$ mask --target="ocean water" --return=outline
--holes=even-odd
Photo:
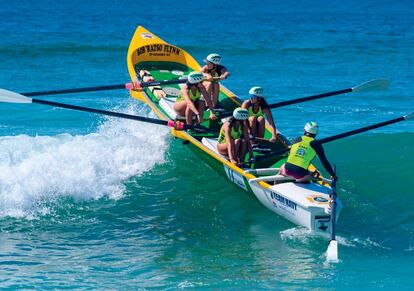
[[[326,154],[339,171],[339,194],[345,206],[337,226],[340,260],[339,264],[326,264],[323,254],[327,246],[327,239],[312,234],[277,216],[203,164],[180,141],[172,139],[168,130],[159,126],[36,105],[0,104],[0,289],[101,289],[112,290],[161,289],[229,289],[233,290],[296,289],[412,289],[414,285],[414,221],[412,179],[414,164],[414,122],[403,122],[367,133],[325,144]],[[298,136],[305,121],[314,120],[320,123],[320,138],[401,116],[414,110],[414,3],[409,1],[221,1],[217,2],[163,1],[30,1],[17,1],[2,1],[0,11],[0,88],[23,92],[113,84],[127,82],[126,55],[130,39],[138,25],[142,25],[165,40],[186,50],[200,61],[210,52],[219,52],[232,75],[224,84],[241,97],[246,97],[248,89],[254,85],[263,85],[268,101],[273,102],[352,87],[374,78],[391,79],[391,88],[384,92],[349,94],[277,109],[273,113],[279,129],[288,137]],[[123,91],[100,92],[44,97],[44,99],[154,117],[148,108],[132,99]]]

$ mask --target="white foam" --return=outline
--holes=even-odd
[[[168,146],[167,140],[169,130],[165,127],[122,119],[111,118],[107,120],[98,128],[97,132],[84,135],[78,135],[62,134],[54,136],[37,136],[33,137],[24,135],[5,137],[0,137],[0,216],[29,217],[50,213],[43,204],[61,197],[71,197],[82,200],[97,199],[105,196],[115,200],[121,197],[124,190],[123,181],[132,176],[139,175],[149,170],[156,164],[164,162],[164,154]],[[144,111],[131,106],[122,112],[142,115]]]

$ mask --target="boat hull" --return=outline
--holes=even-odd
[[[256,181],[262,176],[250,173],[249,168],[243,169],[229,162],[227,158],[219,154],[216,149],[217,133],[196,134],[174,129],[171,130],[172,135],[182,140],[198,157],[240,189],[242,189],[256,197],[264,206],[295,224],[303,226],[311,230],[325,232],[329,231],[328,201],[330,188],[325,184],[321,183],[299,184],[291,182],[280,183],[279,177],[264,181]],[[202,68],[192,56],[182,49],[167,43],[143,27],[139,25],[132,39],[128,52],[127,60],[129,73],[132,81],[136,84],[150,77],[156,80],[168,80],[182,78],[190,72]],[[142,90],[135,89],[131,91],[131,96],[147,104],[160,119],[171,120],[178,118],[172,107],[180,91],[180,86],[176,84],[146,88]],[[241,100],[232,92],[222,85],[220,86],[219,101],[221,107],[230,112],[241,104]],[[254,164],[255,167],[270,167],[276,173],[279,166],[285,162],[286,154]],[[289,144],[280,132],[276,143],[269,145],[271,151],[276,151],[286,148]],[[210,122],[205,115],[202,125],[208,128],[217,130],[221,125],[217,122]],[[270,137],[270,132],[267,128],[265,137]]]

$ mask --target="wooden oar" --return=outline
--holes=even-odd
[[[3,89],[0,89],[0,102],[13,103],[24,103],[28,104],[33,103],[41,104],[49,106],[57,107],[74,110],[93,113],[116,117],[144,122],[149,123],[162,125],[172,127],[178,130],[193,130],[198,131],[211,132],[207,127],[199,126],[187,125],[183,123],[178,121],[168,120],[163,120],[139,116],[132,115],[104,110],[61,103],[43,100],[31,98],[15,92]]]
[[[382,127],[403,121],[409,121],[414,119],[414,110],[413,112],[397,118],[382,122],[364,127],[357,129],[345,132],[340,134],[325,138],[318,140],[322,144],[326,143],[343,138],[361,133],[374,129]],[[290,150],[290,146],[288,148],[267,154],[257,158],[256,161],[259,161],[270,158],[270,157],[282,155]]]

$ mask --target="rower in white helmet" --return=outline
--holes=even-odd
[[[218,100],[219,93],[220,87],[219,80],[223,80],[227,78],[230,74],[225,66],[220,65],[221,60],[221,56],[215,53],[211,53],[203,61],[207,64],[201,68],[201,72],[202,72],[206,79],[203,83],[207,91],[210,95],[212,99],[213,107],[214,108],[216,107]]]

